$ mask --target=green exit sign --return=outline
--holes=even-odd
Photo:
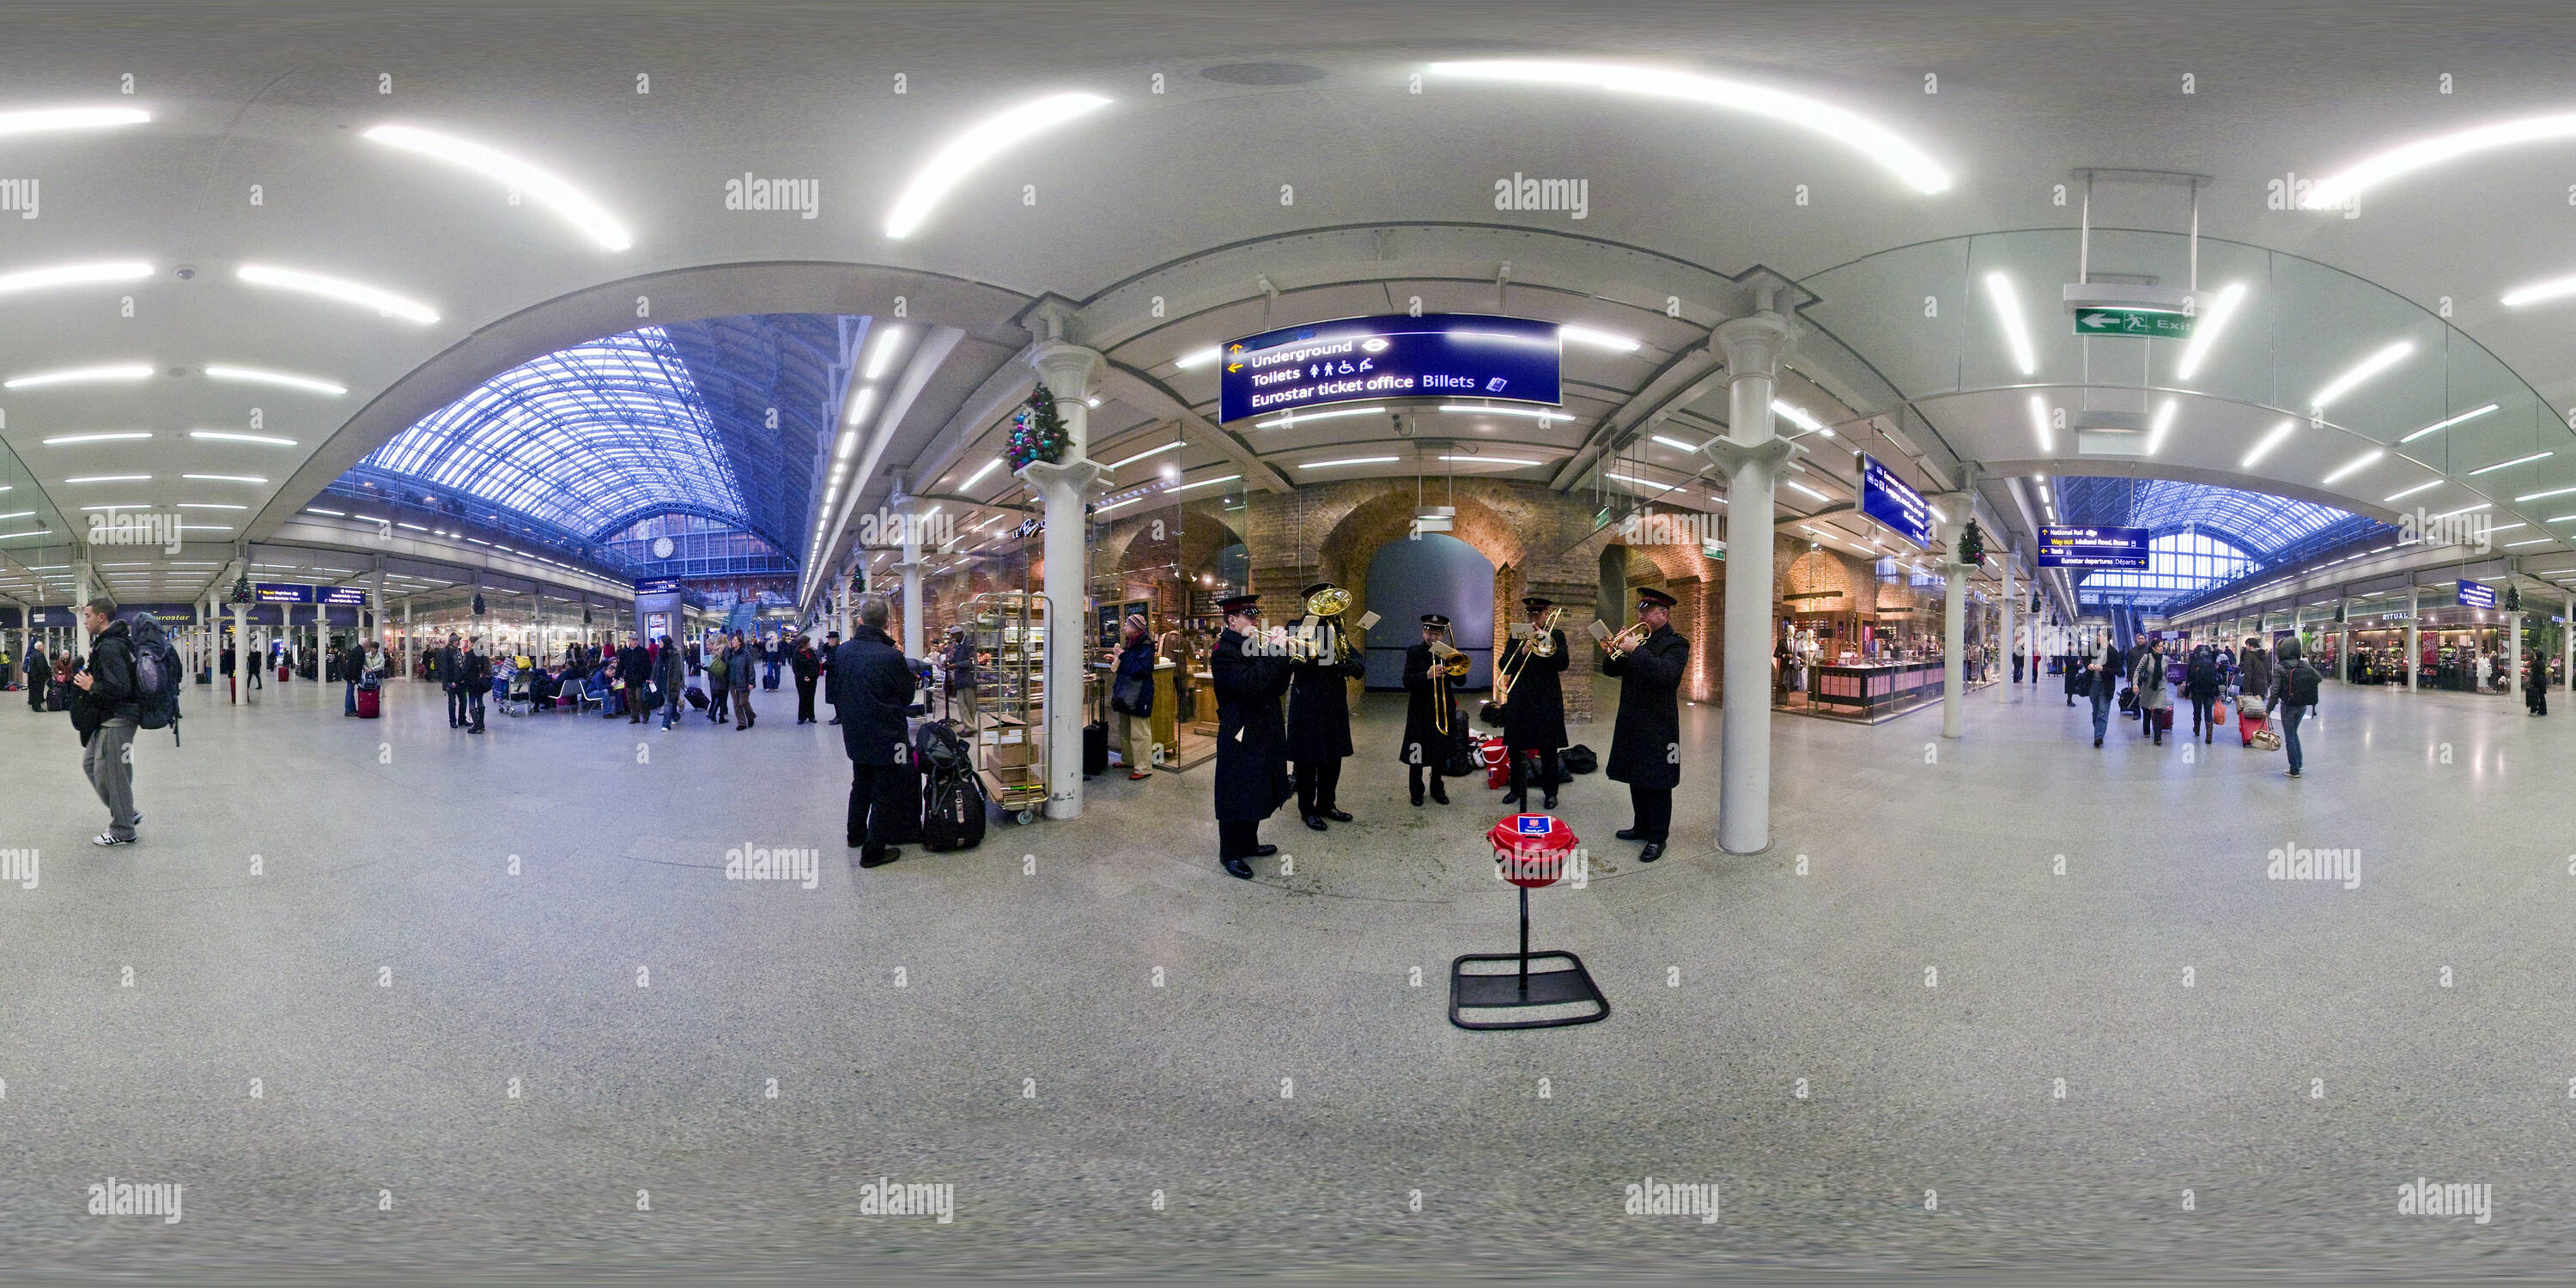
[[[2177,339],[2189,339],[2195,318],[2186,314],[2127,308],[2087,308],[2077,308],[2074,315],[2074,333],[2083,336],[2101,335]]]

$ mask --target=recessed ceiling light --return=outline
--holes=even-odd
[[[2384,503],[2391,503],[2409,496],[2415,495],[2440,485],[2444,480],[2438,478],[2402,490],[2384,498]]]
[[[863,386],[852,398],[845,420],[845,425],[854,427],[864,420],[873,404],[876,394],[876,386]],[[854,441],[855,435],[849,437]]]
[[[1441,455],[1437,459],[1447,462],[1492,464],[1519,467],[1537,466],[1543,462],[1535,460],[1505,457],[1474,455]]]
[[[1641,347],[1641,343],[1634,339],[1585,327],[1560,324],[1559,335],[1561,340],[1618,352],[1635,352]]]
[[[1151,448],[1111,464],[1107,468],[1114,470],[1147,458],[1182,447],[1184,443],[1179,439]]]
[[[260,485],[266,484],[269,480],[259,476],[242,476],[211,474],[182,474],[183,479],[198,481],[208,481],[229,482]]]
[[[1985,274],[1984,283],[2014,363],[2021,375],[2030,376],[2036,373],[2036,362],[2032,339],[2018,303],[2016,291],[2010,279],[1999,270]]]
[[[1520,84],[1570,86],[1675,99],[1759,115],[1820,134],[1863,155],[1920,193],[1938,193],[1952,186],[1949,174],[1922,150],[1884,126],[1851,111],[1806,96],[1752,84],[1643,66],[1531,60],[1432,62],[1427,70],[1439,76]]]
[[[2315,183],[2299,204],[2307,209],[2329,209],[2342,207],[2368,188],[2425,168],[2489,149],[2576,136],[2576,114],[2555,114],[2476,126],[2386,149]]]
[[[2042,395],[2032,394],[2026,400],[2039,451],[2044,454],[2054,454],[2052,418],[2048,407]]]
[[[899,326],[889,326],[880,333],[870,352],[862,374],[862,379],[875,380],[881,377],[889,364],[894,350],[901,342],[905,329]]]
[[[1231,474],[1162,489],[1166,495],[1210,485],[1236,481],[1241,478],[1241,474]]]
[[[1326,468],[1365,464],[1390,463],[1400,459],[1394,456],[1371,456],[1373,457],[1347,458],[1322,461],[1299,463],[1298,468],[1303,469]]]
[[[2178,399],[2168,397],[2158,408],[2153,417],[2144,448],[2145,455],[2153,456],[2158,453],[2178,413]]]
[[[2250,470],[2265,456],[2289,437],[2297,427],[2296,418],[2285,418],[2251,450],[2241,463],[2241,468]]]
[[[1820,502],[1829,502],[1833,499],[1826,494],[1793,480],[1782,480],[1787,486]]]
[[[2401,444],[2413,441],[2439,431],[2498,410],[2501,404],[2491,402],[2474,409],[2448,418],[2407,434],[2398,440]]]
[[[425,325],[437,322],[440,316],[427,306],[370,286],[297,270],[261,265],[242,265],[236,274],[244,282],[318,296],[374,310],[381,316],[393,317]]]
[[[1372,406],[1336,408],[1300,413],[1289,413],[1267,421],[1254,421],[1254,428],[1283,428],[1310,421],[1361,415],[1385,414],[1389,409],[1383,406]]]
[[[2386,454],[2385,449],[2374,449],[2356,458],[2326,475],[2320,481],[2322,485],[2331,485],[2351,474],[2372,465],[2385,458]]]
[[[1217,361],[1221,354],[1219,346],[1212,346],[1185,354],[1175,359],[1173,364],[1179,369],[1188,370]]]
[[[150,439],[154,435],[149,431],[115,431],[107,432],[79,434],[51,437],[41,440],[46,446],[72,445],[110,441],[124,441]]]
[[[554,174],[518,158],[474,142],[409,126],[388,124],[365,130],[360,137],[455,165],[505,186],[515,199],[524,194],[576,228],[605,250],[622,251],[632,246],[632,235],[595,201]]]
[[[1821,433],[1827,437],[1835,437],[1834,432],[1806,410],[1785,400],[1774,398],[1769,405],[1774,414],[1790,421],[1804,431]]]
[[[982,120],[938,150],[905,187],[888,216],[884,231],[889,238],[901,239],[913,233],[950,189],[988,159],[1033,135],[1104,107],[1112,100],[1095,94],[1075,92],[1050,95],[1012,107]]]
[[[133,381],[147,379],[154,373],[149,364],[112,364],[20,376],[0,382],[0,388],[21,389],[60,384],[111,381]]]
[[[148,474],[129,475],[89,476],[68,478],[63,481],[68,485],[89,484],[107,482],[131,482],[150,481],[152,476]]]
[[[1544,422],[1560,420],[1570,421],[1574,418],[1568,413],[1558,410],[1539,408],[1455,404],[1442,404],[1436,409],[1443,413],[1466,414],[1488,414],[1531,418]]]
[[[2310,407],[2319,410],[2360,384],[2410,355],[2416,348],[2412,341],[2401,340],[2388,345],[2370,355],[2319,390],[2309,401]]]
[[[69,108],[34,109],[0,112],[0,136],[72,129],[101,128],[146,123],[151,120],[150,113],[144,109],[121,107],[77,107]]]
[[[261,383],[296,389],[331,396],[346,394],[346,388],[340,385],[312,378],[222,364],[210,364],[204,368],[205,375],[215,379],[240,382]]]
[[[2555,454],[2551,451],[2542,451],[2468,471],[2464,477],[2472,477],[2486,473],[2549,458]]]
[[[297,445],[296,440],[281,437],[228,431],[192,430],[188,435],[191,439],[241,442],[265,445],[292,447]]]
[[[2194,376],[2221,333],[2248,292],[2248,286],[2242,281],[2231,283],[2222,289],[2207,311],[2198,320],[2175,369],[2177,378],[2188,380]]]

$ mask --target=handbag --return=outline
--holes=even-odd
[[[2281,735],[2268,727],[2255,732],[2250,743],[2254,749],[2267,752],[2280,750],[2283,745]]]
[[[1497,727],[1503,727],[1507,722],[1507,704],[1488,702],[1483,704],[1480,710],[1480,718],[1483,723]]]
[[[1113,684],[1111,703],[1112,709],[1124,714],[1136,716],[1151,716],[1151,692],[1143,677],[1121,676]]]
[[[2124,713],[2130,713],[2136,711],[2138,704],[2137,693],[2133,687],[2123,686],[2118,696],[2118,708]]]

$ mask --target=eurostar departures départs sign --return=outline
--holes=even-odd
[[[1228,422],[1334,404],[1385,399],[1458,398],[1560,405],[1560,341],[1557,323],[1497,315],[1427,314],[1418,317],[1400,314],[1349,318],[1279,329],[1232,341],[1221,347],[1220,420]]]
[[[2037,566],[2077,569],[2149,569],[2149,532],[2147,528],[2085,525],[2042,525],[2039,529]]]
[[[1920,548],[1927,550],[1932,546],[1932,518],[1929,505],[1924,497],[1885,466],[1865,453],[1855,453],[1861,481],[1860,512]]]
[[[2493,587],[2469,580],[2459,580],[2457,584],[2457,606],[2477,609],[2494,610],[2497,606],[2497,595]]]

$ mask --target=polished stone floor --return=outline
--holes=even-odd
[[[792,695],[761,695],[761,726],[647,731],[593,717],[494,718],[481,739],[450,732],[427,686],[395,685],[383,722],[342,719],[338,689],[298,682],[243,711],[191,699],[185,745],[137,740],[143,844],[106,852],[66,720],[0,704],[0,851],[37,851],[37,881],[0,886],[0,1280],[31,1269],[288,1277],[358,1271],[722,1274],[983,1271],[1137,1276],[1871,1272],[2557,1274],[2576,1248],[2576,712],[2529,720],[2512,699],[2330,687],[2303,781],[2238,745],[2150,747],[2116,724],[2107,747],[2046,687],[1979,691],[1955,742],[1932,709],[1876,728],[1776,719],[1774,849],[1748,858],[1714,852],[1716,710],[1693,707],[1672,858],[1643,868],[1619,841],[1625,792],[1593,775],[1567,788],[1562,814],[1596,856],[1588,884],[1534,897],[1537,945],[1582,953],[1616,1009],[1604,1024],[1535,1033],[1465,1033],[1444,1020],[1448,959],[1513,946],[1515,904],[1484,855],[1496,794],[1463,783],[1446,809],[1405,804],[1393,698],[1369,699],[1342,800],[1362,821],[1315,836],[1284,815],[1267,830],[1296,861],[1242,884],[1215,870],[1206,772],[1097,780],[1082,821],[994,827],[979,851],[848,867],[837,729],[791,725]],[[108,1180],[184,1183],[184,1219],[86,1214],[88,1186]],[[2418,1179],[2492,1186],[2492,1220],[2400,1214],[2399,1186]],[[1715,1183],[1719,1219],[1626,1213],[1626,1185]],[[863,1183],[950,1184],[954,1220],[864,1212]],[[818,850],[817,882],[726,880],[728,849]],[[2359,882],[2266,879],[2269,849],[2358,850]],[[1575,735],[1607,751],[1607,720]]]

